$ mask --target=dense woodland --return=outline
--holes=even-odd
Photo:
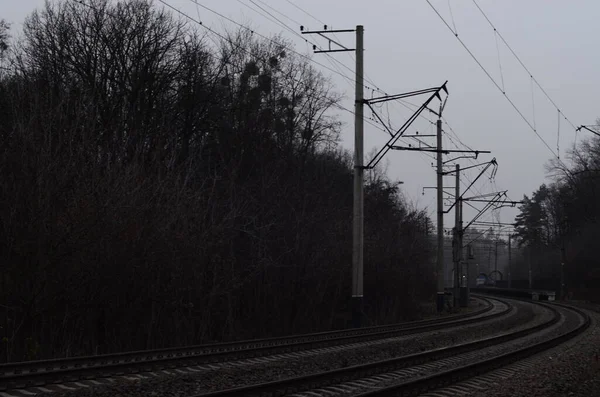
[[[533,288],[552,288],[560,291],[561,263],[564,263],[565,297],[600,301],[600,262],[597,251],[598,237],[600,231],[600,139],[590,133],[591,137],[582,139],[570,152],[568,162],[553,160],[548,164],[548,171],[555,182],[548,185],[542,184],[530,197],[525,196],[516,220],[516,237],[520,246],[524,248],[524,255],[517,267],[523,271],[531,264]]]
[[[351,282],[352,156],[336,145],[343,126],[336,117],[340,96],[330,82],[280,36],[265,41],[244,30],[217,37],[144,0],[113,1],[93,0],[84,5],[73,1],[52,2],[29,16],[18,36],[4,23],[1,28],[0,113],[0,361],[14,361],[124,351],[333,329],[346,326]],[[365,192],[365,315],[369,324],[390,322],[419,316],[419,302],[432,301],[435,293],[426,215],[408,204],[395,184],[380,170],[367,178]]]

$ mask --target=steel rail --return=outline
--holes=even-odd
[[[274,338],[164,349],[118,353],[105,355],[13,363],[0,365],[0,391],[56,383],[60,383],[134,373],[146,372],[163,369],[236,360],[345,344],[411,334],[448,327],[464,325],[497,317],[506,314],[511,308],[486,316],[495,306],[486,298],[479,298],[488,304],[482,309],[468,313],[440,318],[388,325],[340,331],[334,331]]]
[[[554,347],[571,339],[585,331],[590,325],[591,321],[589,316],[584,312],[575,307],[557,304],[552,305],[561,306],[578,313],[585,320],[579,326],[569,331],[547,340],[494,357],[428,376],[417,379],[404,383],[357,395],[356,397],[372,397],[411,396],[416,395],[454,384],[459,382],[491,371],[508,365]]]
[[[270,396],[278,396],[312,390],[372,376],[436,361],[518,339],[535,333],[552,326],[562,318],[556,309],[548,307],[553,314],[553,318],[538,325],[521,330],[479,340],[400,357],[353,366],[291,378],[245,386],[236,388],[195,395],[194,397],[218,397],[229,396],[233,397]]]

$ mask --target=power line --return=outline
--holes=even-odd
[[[412,112],[420,107],[409,101],[401,99],[399,99],[395,101],[392,101],[392,104],[398,103],[398,104],[411,111]],[[430,119],[422,113],[419,116],[433,125],[436,125],[436,122]],[[425,110],[429,110],[428,108]]]
[[[246,0],[248,1],[256,6],[266,13],[272,18],[276,20],[279,24],[281,26],[289,31],[293,34],[297,36],[306,41],[307,41],[306,38],[302,37],[297,31],[292,28],[291,28],[286,24],[276,17],[271,13],[259,5],[253,0]]]
[[[482,196],[481,190],[474,185],[472,179],[469,175],[470,170],[467,172],[463,171],[462,176],[468,181],[470,185],[469,190],[471,189],[478,194]],[[448,127],[456,137],[462,145],[470,150],[474,150],[465,144],[461,142],[456,133],[447,122],[445,119],[444,121]],[[446,135],[455,148],[460,149],[460,147],[454,141],[448,133]],[[494,178],[493,185],[493,191],[500,191],[497,187]],[[467,183],[461,178],[460,182],[463,186],[467,186]],[[470,203],[466,202],[469,206],[478,211],[481,211],[472,205]],[[474,159],[469,159],[469,161],[472,165],[476,165]],[[494,216],[493,212],[490,214],[485,216]]]
[[[500,52],[498,44],[498,37],[500,37],[503,42],[530,76],[531,82],[536,84],[557,110],[558,114],[557,148],[557,157],[560,161],[560,117],[561,115],[575,128],[574,124],[564,115],[555,103],[549,96],[545,90],[526,67],[524,64],[507,42],[475,0],[472,0],[476,6],[493,29],[494,33],[499,67],[502,85],[502,92],[505,92],[502,66],[500,58]],[[460,139],[457,134],[453,131],[450,125],[444,120],[447,125],[461,144],[470,149],[467,145],[460,141]],[[494,190],[498,190],[495,180],[493,182]],[[532,106],[534,106],[533,99],[533,86],[532,89]],[[533,107],[534,115],[534,124],[535,122],[535,110]],[[508,199],[512,200],[508,194],[507,195]]]
[[[379,125],[375,119],[365,118],[364,121],[368,124],[372,126],[380,131],[385,133],[387,136],[388,132],[388,131],[384,129]],[[338,108],[338,109],[343,110],[355,116],[355,112],[340,105],[336,104],[332,105]],[[428,158],[435,159],[435,156],[432,155],[424,152],[419,152],[420,155],[430,157]],[[399,140],[407,145],[410,144],[403,137],[399,137]],[[426,161],[428,160],[423,160]]]
[[[281,45],[291,52],[311,62],[347,79],[351,79],[350,78],[338,70],[335,70],[319,62],[304,54],[298,52],[292,48],[263,35],[244,25],[210,8],[200,3],[196,0],[189,0],[192,2],[210,12],[256,35],[277,45]],[[203,24],[202,22],[193,18],[186,13],[176,8],[164,0],[158,0],[159,2],[196,23],[227,41],[233,44],[228,38]],[[248,50],[243,49],[246,53],[250,54]],[[243,47],[237,47],[241,49]]]
[[[460,140],[458,135],[452,128],[446,119],[442,118],[449,130],[455,137],[462,146],[469,150],[474,151],[473,149]],[[448,137],[456,149],[460,149],[460,148],[448,134]],[[480,190],[473,185],[475,192],[481,195],[482,194]],[[469,161],[471,165],[475,165],[475,160],[469,157]],[[495,178],[493,182],[494,186],[494,192],[499,190],[496,185]],[[471,183],[471,179],[465,171],[465,178]],[[449,133],[446,130],[445,132]]]
[[[157,0],[161,3],[181,15],[212,33],[230,44],[248,55],[252,55],[251,51],[243,47],[232,42],[231,39],[218,32],[204,24],[201,20],[193,18],[188,14],[176,8],[164,0]],[[220,16],[237,24],[247,29],[252,33],[255,33],[261,37],[277,45],[281,44],[272,39],[259,34],[248,28],[238,23],[219,13],[215,12]],[[115,15],[105,10],[100,10],[96,7],[90,4],[88,4],[83,0],[71,0],[77,3],[97,11],[113,16]],[[283,47],[285,48],[309,61],[313,62],[327,68],[327,67],[311,59],[305,55],[301,54],[286,46]],[[305,82],[293,78],[289,78],[293,81],[300,84],[304,84],[305,88],[309,88]],[[194,0],[190,0],[206,10],[207,8]],[[234,66],[235,66],[226,59],[222,62]]]
[[[258,1],[262,4],[264,5],[278,14],[289,20],[294,23],[298,25],[298,26],[302,25],[301,23],[294,19],[279,11],[265,2],[261,0],[256,0]]]
[[[446,125],[451,133],[455,136],[459,143],[469,150],[474,151],[473,149],[463,142],[461,140],[457,133],[454,130],[447,121],[447,119],[446,118],[442,116],[442,120]]]
[[[576,126],[560,111],[560,109],[533,75],[512,48],[493,24],[486,14],[478,4],[475,0],[472,1],[478,9],[503,42],[507,47],[536,84],[552,104],[564,117],[571,125],[575,130]]]
[[[434,11],[450,31],[454,33],[454,35],[464,48],[492,82],[496,87],[504,96],[515,110],[526,123],[535,134],[542,142],[551,153],[555,156],[562,165],[566,167],[562,162],[559,157],[544,139],[537,131],[535,127],[531,123],[524,115],[521,111],[510,98],[502,89],[491,75],[472,52],[460,37],[455,33],[447,22],[438,11],[431,3],[430,0],[426,0],[429,5]],[[529,75],[533,78],[531,74]]]
[[[387,127],[394,131],[396,128],[392,126],[390,119],[389,110],[388,106],[390,102],[381,103],[379,104],[374,104],[370,106],[376,107],[382,111],[385,105],[388,120]],[[428,147],[432,147],[430,145],[415,136],[410,136],[410,138]],[[416,112],[415,111],[402,103],[401,100],[395,100],[395,101],[391,101],[393,105],[397,101],[412,113]],[[421,113],[420,112],[419,116],[430,123],[430,124],[435,125],[435,122],[430,120]],[[418,108],[415,104],[415,108]]]
[[[197,24],[221,39],[249,55],[253,54],[247,49],[239,45],[235,45],[231,39],[213,29],[202,22],[200,18],[196,19],[190,15],[176,8],[165,0],[157,0],[165,6],[183,16],[189,20]],[[231,22],[269,41],[278,45],[281,44],[256,32],[249,28],[201,4],[194,0],[190,0],[198,6],[210,11]],[[284,45],[285,48],[298,55],[312,62],[331,70],[325,66],[311,59],[306,56],[295,51]],[[375,123],[365,118],[366,123],[378,129],[383,132],[386,132],[382,128]],[[97,7],[87,4],[82,0],[72,0],[78,3],[98,11]],[[353,114],[354,112],[338,104],[333,104],[333,106]],[[420,154],[428,157],[434,159],[435,157],[429,154],[421,152]],[[232,65],[228,60],[223,60],[224,63]],[[300,83],[305,83],[295,79],[291,79]],[[429,164],[426,159],[422,157],[423,161],[425,161]],[[401,141],[407,143],[402,138]],[[343,75],[341,72],[337,74]]]
[[[238,2],[248,8],[274,23],[287,30],[307,43],[311,44],[314,48],[323,49],[315,43],[310,41],[269,12],[259,5],[253,0],[247,0],[269,15],[269,17],[240,0]],[[342,72],[337,65],[341,66],[353,74],[354,70],[329,54],[325,54],[329,63],[331,64],[335,71],[316,61],[310,58],[311,61],[343,77],[352,87],[355,83],[353,79]],[[190,0],[201,7],[223,18],[268,40],[270,39],[237,22],[210,8],[201,4],[199,4],[197,0]],[[263,4],[275,12],[296,23],[300,24],[292,18],[261,0],[256,0]],[[364,87],[369,90],[374,90],[386,94],[385,92],[376,87],[376,85],[367,75],[365,81],[374,86],[372,87],[363,84]],[[303,55],[296,52],[292,49],[289,49],[302,57]]]
[[[306,15],[319,22],[322,24],[326,24],[302,8],[297,5],[293,2],[289,0],[286,0],[287,2],[302,12],[306,14]]]
[[[465,148],[469,150],[474,151],[473,149],[462,141],[459,136],[454,130],[448,122],[446,118],[442,116],[441,118],[448,128],[449,132],[454,135],[458,142]],[[449,139],[455,148],[459,149],[461,148],[457,144],[451,137],[448,131],[444,130],[448,136]],[[467,172],[462,173],[468,182],[472,183],[472,179]],[[474,191],[480,195],[482,195],[481,191],[473,185],[472,187]],[[469,161],[471,165],[476,165],[475,160],[469,157]],[[494,178],[494,191],[500,191],[497,187]],[[466,185],[462,179],[461,178],[461,184]]]
[[[462,145],[463,146],[469,150],[474,151],[474,150],[465,144],[459,139],[457,134],[451,128],[449,124],[444,120],[444,121],[449,128],[456,137],[457,139]],[[460,147],[454,141],[450,135],[446,130],[446,135],[450,141],[456,149],[460,149]],[[464,176],[467,181],[472,182],[472,179],[467,172],[464,172]],[[482,195],[481,191],[476,187],[472,186],[473,190],[480,195]],[[475,165],[475,163],[474,159],[469,158],[469,163],[470,161],[471,165]],[[461,180],[462,183],[466,185],[466,183],[465,183]]]
[[[458,135],[452,128],[443,116],[442,119],[452,133],[463,147],[469,150],[474,151],[474,149],[463,143],[460,139]],[[457,149],[462,149],[452,138],[446,131],[443,131],[447,133],[444,137],[445,138],[449,139],[453,146]],[[472,182],[472,179],[467,172],[464,172],[463,175],[466,180],[470,183]],[[481,195],[481,191],[475,185],[470,187],[477,193]],[[469,158],[470,165],[474,165],[475,163],[474,159]],[[428,121],[433,124],[435,124],[424,116],[420,115]],[[461,182],[464,186],[468,186],[467,185],[461,178]],[[408,109],[409,109],[407,105],[400,103]],[[414,106],[415,105],[409,102],[409,104]]]
[[[310,17],[319,22],[325,25],[325,23],[313,15],[309,13],[305,10],[293,3],[288,0],[287,2]],[[268,7],[274,10],[274,11],[292,21],[292,19],[288,17],[283,13],[276,10],[272,7]],[[399,101],[399,104],[412,111],[415,110],[411,109],[404,103],[405,101]],[[420,116],[422,117],[430,123],[436,124],[430,120],[425,116],[421,114]],[[374,86],[377,86],[371,79],[371,81],[367,81]],[[418,107],[417,106],[407,101],[406,102],[414,107]],[[376,91],[383,92],[376,87],[375,87]],[[422,143],[418,138],[413,138],[421,143]],[[433,159],[435,158],[430,155],[427,156]],[[255,4],[257,4],[252,0],[248,0]],[[266,4],[260,0],[256,0],[264,4]],[[381,128],[377,127],[378,129],[383,131]],[[369,122],[372,126],[374,124]],[[333,38],[336,38],[335,34]],[[349,109],[343,109],[347,111]],[[297,23],[297,21],[293,21]],[[388,118],[389,120],[389,113]],[[354,112],[349,112],[352,113]]]
[[[164,0],[157,0],[165,5],[170,8],[203,27],[225,40],[229,42],[229,40],[224,36],[203,24],[202,22],[193,18],[184,12],[177,9],[168,3]],[[241,27],[246,29],[276,44],[280,44],[267,37],[255,32],[249,28],[199,3],[195,0],[190,0],[205,9],[216,14],[221,17],[231,22],[236,24]],[[291,49],[289,50],[303,57],[310,61],[315,62],[316,64],[326,67],[310,58]],[[334,104],[333,106],[351,113],[354,114],[354,112],[338,104]],[[386,132],[376,124],[367,119],[364,121],[382,131]],[[242,47],[238,47],[247,53],[250,54],[250,52]],[[423,153],[420,154],[425,155],[433,158],[433,156]],[[290,48],[286,47],[288,49]]]
[[[474,183],[472,177],[468,174],[472,171],[468,170],[463,172],[464,179],[466,179],[469,184],[470,184]],[[476,193],[480,195],[482,195],[481,189],[473,185],[469,188],[471,189]],[[449,139],[455,148],[460,149],[460,148],[448,134]],[[469,159],[470,164],[472,165],[476,165],[475,161],[473,159]],[[461,183],[465,186],[468,184],[461,179]],[[467,146],[463,144],[468,150],[474,150]],[[497,190],[499,189],[495,189],[493,190]]]
[[[398,100],[392,101],[392,105],[397,104],[398,104],[402,106],[411,112],[413,112],[420,107],[408,101],[400,99],[396,99]],[[433,121],[426,116],[422,113],[421,112],[418,116],[428,122],[432,126],[436,125],[436,122]],[[411,137],[411,138],[420,143],[428,146],[427,144],[416,137]],[[383,105],[379,105],[380,109]],[[409,107],[408,105],[412,106],[413,108]],[[388,112],[388,119],[389,117],[389,110]],[[386,104],[387,106],[387,101]]]
[[[314,20],[322,24],[322,25],[326,25],[326,23],[321,20],[310,13],[301,7],[295,4],[291,1],[290,0],[286,0],[287,2],[288,3]],[[365,74],[365,81],[374,86],[372,87],[368,87],[368,89],[373,89],[378,92],[385,95],[389,94],[385,92],[377,87],[377,86],[366,72]],[[333,34],[333,37],[337,39],[339,41],[337,37],[337,35]],[[354,60],[354,56],[350,53],[350,57]]]
[[[458,134],[454,131],[450,125],[443,116],[442,119],[449,129],[459,142],[459,143],[465,147],[469,150],[474,151],[472,148],[462,142],[458,136]],[[412,110],[407,104],[415,107],[417,106],[407,101],[398,101],[401,105],[410,110]],[[453,140],[447,132],[446,133],[443,138],[447,137],[456,149],[461,149]],[[463,175],[466,180],[471,184],[472,183],[472,179],[467,172],[464,172]],[[469,189],[472,189],[477,193],[481,195],[481,191],[474,185]],[[424,116],[423,114],[419,115],[432,124],[436,124]],[[468,205],[474,209],[478,211],[481,209],[475,207],[469,203]],[[466,187],[467,185],[462,178],[461,180],[461,184]],[[475,163],[474,159],[468,159],[473,166]]]
[[[313,47],[321,49],[316,43],[310,41],[276,17],[268,11],[259,5],[253,0],[247,0],[265,12],[272,18],[282,27],[306,42],[307,42],[313,45]],[[355,83],[351,79],[342,73],[333,63],[334,62],[346,69],[350,72],[354,74],[354,70],[340,61],[333,57],[329,54],[326,54],[330,62],[335,69],[339,71],[337,72],[344,77],[352,84]],[[276,10],[273,7],[269,6],[269,8],[273,9],[280,14],[286,15]],[[259,12],[259,14],[268,19],[268,18]],[[241,0],[237,0],[242,4]],[[370,89],[366,85],[365,88]],[[198,1],[196,0],[190,0],[193,1]],[[285,18],[292,19],[287,17]],[[265,3],[261,1],[261,3]]]
[[[241,50],[249,55],[252,55],[249,50],[241,46],[237,46],[228,38],[211,28],[202,23],[203,22],[192,17],[188,14],[174,7],[170,4],[164,0],[158,0],[159,2],[183,16],[199,25],[237,48]],[[104,12],[110,15],[112,15],[105,10],[100,10],[92,5],[86,3],[82,0],[72,0],[79,4],[90,8],[96,11]],[[300,84],[304,84],[306,88],[307,87],[305,82],[292,78],[290,79]],[[224,58],[223,62],[227,64],[234,65]],[[265,38],[276,44],[279,44],[270,39]],[[334,103],[333,102],[332,106],[341,107]],[[293,52],[297,54],[302,56],[303,55],[291,50]],[[227,16],[223,18],[228,19]],[[199,6],[203,7],[200,3]],[[288,47],[285,48],[289,49]]]
[[[176,8],[164,0],[158,0],[159,2],[183,16],[199,25],[217,36],[233,45],[235,44],[225,36],[204,24],[201,20],[193,18],[188,14]],[[276,42],[272,39],[260,34],[230,18],[199,3],[195,0],[189,0],[197,5],[251,32],[275,44],[280,45],[281,43]],[[285,48],[298,55],[308,60],[335,72],[324,65],[286,46]],[[378,125],[369,119],[365,119],[365,122],[381,131],[386,132]],[[78,3],[98,11],[96,7],[86,3],[82,0],[72,0]],[[348,112],[354,115],[354,112],[338,104],[333,103],[333,106],[337,108]],[[251,56],[251,52],[243,47],[238,46],[236,47]],[[433,158],[433,156],[425,153],[421,153],[419,154]],[[340,72],[336,72],[344,77],[346,77]],[[294,79],[293,80],[299,83],[304,83]],[[402,138],[402,142],[407,143]],[[229,63],[226,60],[225,63]]]
[[[307,42],[320,49],[323,49],[316,44],[316,43],[309,41],[306,37],[299,34],[294,30],[288,26],[277,19],[283,26],[285,28],[306,42]],[[325,53],[329,60],[338,64],[350,72],[354,73],[353,69],[337,59],[333,56],[331,54]],[[365,72],[365,81],[374,86],[375,87],[370,87],[366,85],[363,85],[366,89],[380,92],[386,95],[388,94],[381,90],[380,90]],[[294,21],[296,23],[300,26],[302,25],[285,14],[271,6],[267,5],[270,8],[279,14],[290,20]],[[336,40],[341,41],[334,32],[333,36]],[[259,6],[252,0],[247,0],[258,6],[261,10],[263,8]],[[350,57],[354,60],[354,56],[349,52]],[[266,5],[265,1],[257,0],[262,3]],[[266,12],[274,18],[274,16],[263,9]],[[326,24],[320,21],[325,26]],[[295,8],[299,8],[298,6]]]
[[[270,13],[263,8],[258,5],[252,0],[247,0],[249,1],[267,13],[270,17],[253,8],[241,0],[238,0],[238,2],[261,16],[266,19],[270,21],[291,32],[300,38],[308,44],[309,43],[314,46],[317,44],[311,42],[275,17]],[[328,55],[327,60],[332,67],[336,70],[338,74],[344,78],[351,86],[355,83],[351,78],[344,74],[334,62],[341,63]],[[272,7],[267,5],[267,6],[280,14],[284,15],[286,18],[291,19],[284,14],[276,10]],[[196,0],[191,0],[189,1],[196,2]],[[261,1],[262,4],[267,4]]]
[[[269,15],[272,19],[268,18],[263,14],[249,7],[251,9],[263,16],[263,17],[272,21],[275,20],[277,24],[281,26],[308,42],[305,38],[301,36],[278,18],[264,8],[259,5],[253,0],[248,0],[253,4]],[[271,39],[258,33],[230,18],[208,7],[201,4],[196,0],[189,0],[199,6],[235,24],[272,42],[275,42]],[[316,61],[290,49],[293,52],[345,78],[351,82],[350,78],[340,71],[339,70],[335,71]],[[274,11],[288,19],[297,23],[297,22],[283,13],[268,5],[261,0],[257,0]],[[159,1],[190,19],[193,20],[190,16],[174,8],[163,0],[159,0]],[[215,34],[226,40],[226,38],[213,30],[208,28],[199,21],[195,21]],[[384,132],[386,132],[376,124],[367,119],[365,122],[378,129]],[[336,104],[335,107],[339,108],[353,114],[354,112],[341,106]],[[421,154],[433,159],[435,157],[424,153]],[[430,123],[433,123],[426,116],[421,116]],[[409,109],[405,103],[400,102],[401,105]],[[377,85],[371,81],[370,82],[373,86]],[[375,87],[375,90],[382,92],[382,91]],[[364,86],[368,89],[373,89],[370,87]],[[342,64],[345,67],[350,70],[347,66]],[[410,101],[409,104],[414,106]],[[476,192],[480,192],[476,188]],[[459,147],[455,144],[457,148]]]
[[[499,45],[498,44],[498,33],[494,28],[494,34],[498,60],[500,75],[501,76],[502,88],[503,92],[505,92],[505,87],[503,73],[501,61]]]
[[[453,24],[454,30],[455,35],[459,35],[458,34],[454,18],[450,2],[450,0],[448,0],[448,6],[450,13],[451,19]]]

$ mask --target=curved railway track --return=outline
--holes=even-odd
[[[571,307],[559,310],[553,305],[536,303],[548,308],[553,314],[551,319],[535,326],[524,329],[470,342],[401,357],[292,378],[196,395],[195,397],[250,396],[292,396],[297,397],[336,396],[373,397],[396,396],[412,396],[455,383],[506,365],[557,345],[583,332],[589,325],[589,317],[582,311]],[[577,326],[570,330],[544,340],[523,346],[518,345],[529,337],[535,338],[537,334],[556,326],[560,322],[564,323],[566,317],[560,310],[570,310],[576,313],[581,320]],[[493,349],[512,343],[516,346],[504,353],[486,357],[486,349]],[[364,389],[375,389],[365,393]]]
[[[499,304],[500,300],[480,297],[485,304],[484,308],[468,313],[441,318],[374,327],[299,335],[275,338],[224,343],[145,351],[129,352],[96,356],[23,362],[0,365],[0,392],[54,384],[145,372],[244,359],[341,345],[413,334],[484,321],[504,315],[512,310],[512,306]]]
[[[369,392],[358,394],[354,397],[376,397],[409,396],[416,395],[460,382],[508,365],[554,347],[584,332],[590,325],[590,317],[584,312],[576,308],[559,304],[553,304],[578,313],[582,320],[577,327],[546,340],[486,359],[481,360],[437,373],[433,375],[427,376],[404,383],[394,385]]]

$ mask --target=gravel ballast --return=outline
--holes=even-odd
[[[481,390],[472,390],[460,395],[474,397],[593,397],[600,396],[600,312],[585,310],[591,319],[591,324],[586,332],[561,345],[522,361],[506,367],[499,371],[493,371],[483,378],[494,378],[489,382],[477,382],[477,387]],[[452,395],[453,386],[426,394],[426,396]],[[468,389],[473,383],[473,379],[456,385]],[[600,306],[596,306],[594,310],[600,310]]]
[[[495,335],[504,332],[533,326],[549,319],[551,315],[549,311],[537,306],[514,302],[516,310],[506,316],[471,325],[413,335],[355,344],[348,346],[324,349],[319,349],[314,354],[294,353],[266,362],[258,360],[241,360],[238,365],[212,370],[201,370],[196,373],[178,373],[178,370],[169,370],[170,374],[158,372],[158,376],[142,374],[147,379],[120,381],[112,385],[70,392],[60,393],[61,396],[138,396],[145,395],[168,396],[186,396],[250,384],[265,382],[366,363],[452,345]]]
[[[556,348],[532,358],[528,363],[529,370],[517,372],[514,376],[504,380],[501,388],[497,388],[484,392],[473,394],[474,397],[561,397],[565,396],[582,397],[600,396],[600,313],[587,311],[592,320],[591,328],[580,336]]]
[[[335,385],[334,387],[313,390],[310,392],[293,394],[292,397],[305,397],[319,395],[333,397],[357,397],[375,389],[395,386],[416,378],[420,378],[433,375],[445,371],[452,370],[458,367],[489,359],[542,341],[547,340],[576,328],[583,323],[583,317],[569,310],[561,309],[562,314],[559,321],[555,324],[531,335],[478,350],[456,355],[452,357],[383,374],[384,376],[376,375],[360,379],[360,383],[355,380]],[[466,388],[461,385],[455,385],[450,388],[444,389],[440,392],[435,392],[425,395],[431,397],[465,395]],[[484,377],[478,377],[482,382]]]

